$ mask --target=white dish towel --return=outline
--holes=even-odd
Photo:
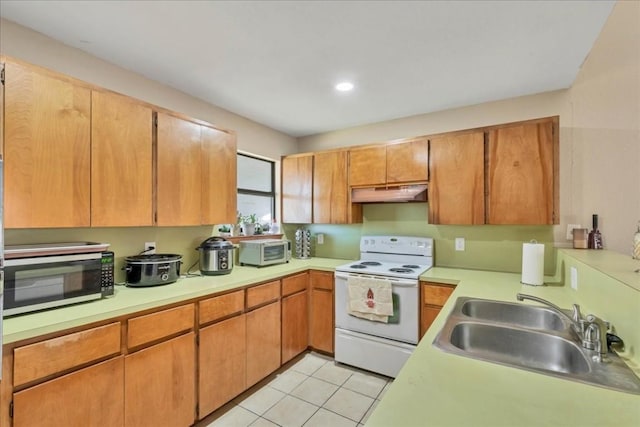
[[[349,296],[347,309],[349,314],[358,317],[374,321],[387,323],[389,316],[393,316],[392,284],[389,280],[350,276],[347,281],[348,292]]]

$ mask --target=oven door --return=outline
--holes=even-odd
[[[419,332],[419,295],[418,280],[375,276],[347,273],[335,272],[335,327],[342,329],[413,344],[417,344]],[[390,280],[392,287],[394,314],[390,318],[388,323],[373,321],[349,315],[348,310],[349,297],[347,281],[350,275],[362,277],[363,276],[375,279]]]
[[[273,243],[267,243],[261,244],[261,260],[260,265],[267,265],[280,263],[284,263],[288,261],[287,257],[288,253],[288,243],[285,241],[281,242]]]
[[[96,253],[88,254],[68,255],[13,259],[7,260],[5,264],[4,316],[17,314],[100,298],[101,294],[101,253]]]

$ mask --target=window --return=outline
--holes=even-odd
[[[237,164],[237,179],[238,185],[237,208],[241,215],[246,216],[255,214],[260,225],[270,225],[275,216],[275,162],[238,153]]]

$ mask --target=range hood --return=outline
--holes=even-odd
[[[351,199],[351,203],[373,203],[388,202],[392,203],[397,202],[423,202],[427,200],[427,184],[415,184],[413,185],[404,185],[392,187],[378,187],[356,188],[352,188]]]

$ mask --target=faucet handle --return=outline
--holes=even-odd
[[[574,321],[579,323],[582,321],[582,317],[580,309],[580,305],[574,303],[572,307],[573,309],[572,317]]]

